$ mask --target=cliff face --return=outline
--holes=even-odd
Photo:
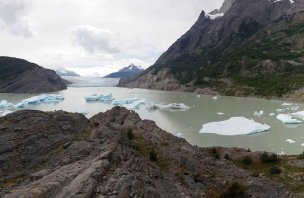
[[[259,154],[241,149],[209,148],[200,148],[192,146],[183,139],[178,138],[158,128],[154,122],[140,119],[136,113],[120,107],[116,107],[105,113],[101,113],[88,120],[83,115],[61,112],[18,111],[0,119],[0,137],[1,141],[0,154],[0,197],[103,197],[182,197],[215,197],[228,193],[233,197],[239,196],[260,197],[287,197],[290,193],[285,185],[262,176],[254,176],[251,172],[237,166],[237,162],[245,156],[250,156],[255,164]],[[272,179],[289,177],[290,185],[302,185],[299,179],[300,173],[287,172],[294,169],[286,169],[283,177],[273,175]],[[261,170],[267,170],[267,163]],[[268,175],[267,171],[262,175]]]
[[[67,82],[57,75],[56,72],[48,69],[45,69],[33,63],[28,62],[24,60],[15,58],[7,57],[0,57],[0,92],[9,93],[31,93],[52,92],[62,90],[67,88]]]
[[[266,0],[240,0],[230,1],[226,0],[220,10],[216,10],[208,15],[202,12],[199,18],[192,28],[172,45],[156,62],[156,63],[140,76],[120,85],[129,87],[140,83],[135,82],[146,78],[145,74],[149,73],[153,70],[153,74],[158,76],[158,72],[162,73],[164,69],[169,70],[180,85],[184,85],[192,87],[192,91],[198,88],[210,88],[226,95],[248,95],[279,96],[295,90],[304,85],[297,81],[298,87],[293,87],[289,82],[286,87],[280,87],[263,90],[259,87],[253,86],[251,82],[256,80],[249,79],[243,80],[244,76],[256,77],[261,71],[257,69],[262,65],[273,66],[278,70],[286,66],[283,62],[296,62],[302,67],[304,65],[302,52],[298,50],[299,43],[302,43],[302,38],[304,30],[302,21],[298,19],[303,15],[304,7],[304,2],[300,0],[293,1],[287,0],[278,1]],[[252,56],[250,49],[264,50],[260,52],[268,55],[261,56]],[[208,16],[219,14],[221,13],[225,15],[212,19]],[[297,50],[298,55],[293,57],[293,53]],[[265,80],[269,77],[261,75]],[[283,71],[278,74],[288,74]],[[281,44],[273,43],[274,40]],[[282,43],[282,38],[286,41]],[[264,43],[264,48],[260,47]],[[280,92],[280,89],[285,91]]]

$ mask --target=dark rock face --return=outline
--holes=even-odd
[[[10,57],[0,57],[0,92],[9,93],[31,93],[52,92],[62,90],[67,88],[67,82],[58,76],[53,70],[45,69],[33,63],[28,62],[24,60]]]
[[[302,38],[304,34],[303,21],[299,20],[299,15],[303,15],[304,7],[304,1],[300,0],[295,0],[293,4],[288,0],[277,1],[267,0],[226,0],[220,10],[216,10],[210,13],[210,15],[215,14],[225,13],[224,16],[212,19],[203,12],[191,29],[175,42],[147,71],[136,77],[131,79],[122,79],[118,86],[127,87],[155,88],[162,87],[166,87],[162,75],[165,71],[171,73],[179,86],[175,86],[178,90],[193,91],[199,88],[206,88],[211,89],[223,95],[236,95],[243,96],[254,95],[272,97],[281,97],[289,92],[296,90],[304,86],[303,82],[288,82],[285,86],[281,84],[277,87],[257,85],[252,81],[263,82],[264,84],[278,84],[278,82],[270,82],[268,74],[261,74],[259,68],[266,63],[272,63],[265,67],[277,68],[276,74],[283,75],[282,79],[291,74],[303,74],[302,69],[304,65],[304,53],[297,47],[303,42]],[[288,70],[295,70],[293,66],[289,69],[281,69],[288,67],[290,61],[298,63],[300,72],[285,72]],[[156,84],[162,84],[162,86],[156,86],[147,83],[152,79],[159,79]],[[263,80],[255,79],[259,74]],[[170,86],[167,90],[172,90]],[[273,32],[271,36],[269,32]],[[293,84],[297,84],[296,88]]]
[[[242,183],[249,197],[288,197],[289,192],[285,186],[281,184],[262,177],[252,177],[251,173],[236,166],[232,161],[225,159],[223,155],[238,156],[249,155],[248,151],[239,149],[208,148],[204,149],[192,146],[183,139],[178,138],[158,128],[154,122],[140,119],[136,113],[120,107],[116,107],[105,113],[101,113],[88,120],[82,115],[63,112],[18,111],[0,119],[0,137],[1,141],[0,160],[0,197],[65,197],[182,197],[214,197],[234,182]],[[218,158],[214,157],[214,149],[218,151]]]

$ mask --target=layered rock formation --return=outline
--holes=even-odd
[[[0,92],[9,93],[31,93],[52,92],[62,90],[67,88],[67,82],[58,76],[55,71],[43,68],[33,63],[20,59],[9,57],[0,57]]]
[[[140,119],[136,113],[120,107],[116,107],[105,113],[101,113],[89,119],[80,114],[74,114],[60,111],[54,112],[24,111],[18,111],[0,119],[0,138],[1,142],[0,153],[0,196],[8,198],[23,197],[113,197],[212,197],[223,196],[227,193],[232,196],[267,197],[287,197],[294,194],[284,185],[266,178],[265,176],[256,176],[236,165],[239,158],[243,156],[250,156],[255,160],[258,153],[252,153],[242,149],[202,148],[192,146],[183,139],[178,138],[158,128],[154,122]],[[294,174],[286,173],[286,177],[297,178]],[[296,185],[302,185],[298,180]]]

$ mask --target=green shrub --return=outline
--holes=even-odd
[[[264,153],[260,155],[260,161],[263,163],[268,162],[269,158],[269,157],[268,153],[264,152]]]
[[[304,159],[304,152],[296,157],[299,159]]]
[[[248,197],[245,187],[237,182],[232,183],[223,193],[222,193],[217,197],[219,198],[246,198]]]
[[[245,156],[244,158],[243,156],[242,163],[246,165],[250,165],[253,161],[251,157],[249,156]]]
[[[269,162],[277,162],[278,161],[278,157],[277,154],[272,153],[274,154],[270,155],[269,160]]]
[[[273,166],[270,170],[270,174],[274,175],[275,174],[281,174],[282,170],[279,168],[275,166]]]
[[[156,151],[153,149],[149,152],[149,157],[150,161],[154,161],[154,162],[158,160]]]
[[[127,136],[129,140],[133,140],[134,138],[133,130],[132,129],[128,129],[127,134]]]
[[[264,152],[264,153],[260,155],[260,161],[263,163],[269,162],[274,163],[278,161],[278,157],[276,153],[275,155],[274,153],[269,156],[268,153]]]
[[[216,148],[213,148],[211,152],[211,153],[215,159],[220,159],[220,156]]]

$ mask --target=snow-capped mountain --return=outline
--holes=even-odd
[[[56,69],[56,73],[60,76],[80,76],[80,75],[73,71],[62,68],[57,70]]]
[[[112,73],[104,77],[107,78],[116,78],[129,77],[133,77],[139,74],[143,71],[145,70],[140,66],[136,66],[135,64],[131,63],[130,65],[121,69],[117,72]]]

